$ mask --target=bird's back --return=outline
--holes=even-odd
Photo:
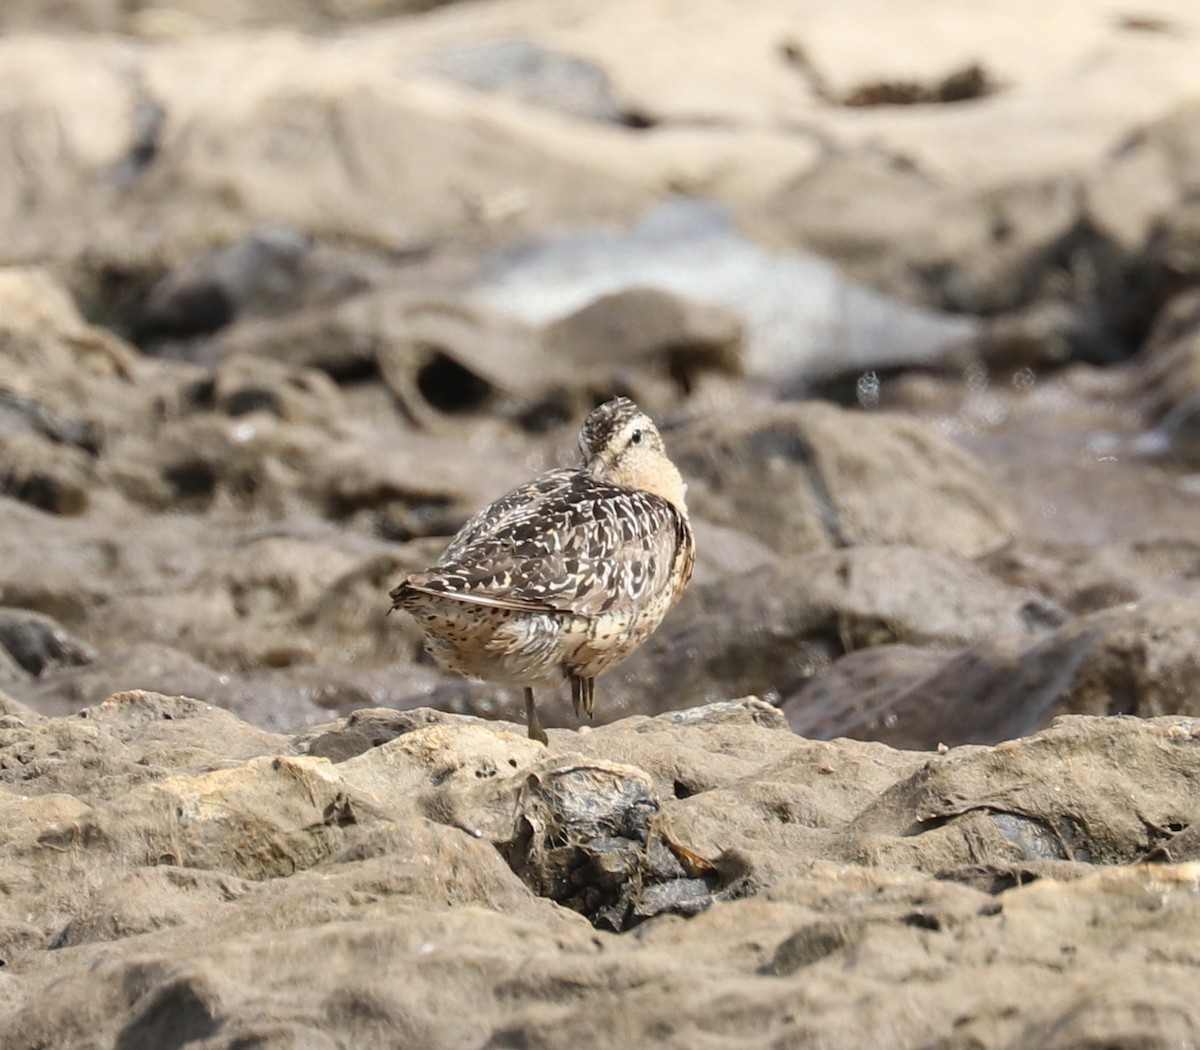
[[[680,550],[690,551],[690,530],[685,517],[667,500],[648,492],[627,490],[593,478],[581,470],[550,471],[490,505],[465,524],[433,569],[410,576],[404,585],[425,592],[512,609],[553,612],[589,617],[645,604],[668,590],[679,569]]]

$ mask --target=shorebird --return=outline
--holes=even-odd
[[[628,398],[618,397],[595,408],[583,422],[578,439],[583,460],[578,467],[553,469],[505,495],[469,519],[431,569],[410,575],[391,592],[392,608],[411,612],[425,633],[427,650],[444,667],[468,676],[523,686],[529,737],[548,743],[537,715],[533,689],[569,680],[575,713],[593,714],[595,678],[627,658],[658,626],[689,583],[694,563],[694,541],[685,501],[686,484],[667,455],[655,423]]]

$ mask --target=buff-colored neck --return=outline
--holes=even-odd
[[[688,513],[685,500],[687,487],[675,465],[664,456],[649,463],[624,464],[620,462],[612,469],[604,473],[605,479],[620,487],[651,492],[672,503],[686,520]]]

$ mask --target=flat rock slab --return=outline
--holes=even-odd
[[[992,633],[950,654],[903,644],[886,644],[852,653],[781,704],[797,732],[818,737],[849,736],[882,741],[901,748],[932,748],[940,744],[993,743],[1034,732],[1061,714],[1161,716],[1175,714],[1192,717],[1199,711],[1193,687],[1198,663],[1197,603],[1188,597],[1124,604],[1075,618],[1033,639],[1014,633]]]
[[[0,1039],[6,1049],[193,1046],[348,1047],[398,1039],[429,1047],[486,1046],[779,1045],[898,1046],[1092,1046],[1096,1037],[1185,1042],[1200,1028],[1195,954],[1184,948],[1200,933],[1200,869],[1192,862],[1200,729],[1195,720],[1065,717],[1032,738],[930,754],[847,740],[817,743],[794,735],[773,707],[752,698],[619,722],[582,734],[552,729],[549,749],[495,724],[436,712],[366,711],[294,737],[263,732],[195,699],[129,692],[69,719],[6,714],[0,727]]]

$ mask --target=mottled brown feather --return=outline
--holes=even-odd
[[[667,501],[653,494],[620,489],[573,471],[556,472],[548,485],[541,479],[517,493],[504,498],[508,506],[485,523],[465,526],[474,532],[468,543],[457,538],[433,569],[411,576],[406,583],[418,590],[512,609],[554,611],[589,617],[637,605],[665,586],[674,567],[676,551],[682,539],[682,517]]]

